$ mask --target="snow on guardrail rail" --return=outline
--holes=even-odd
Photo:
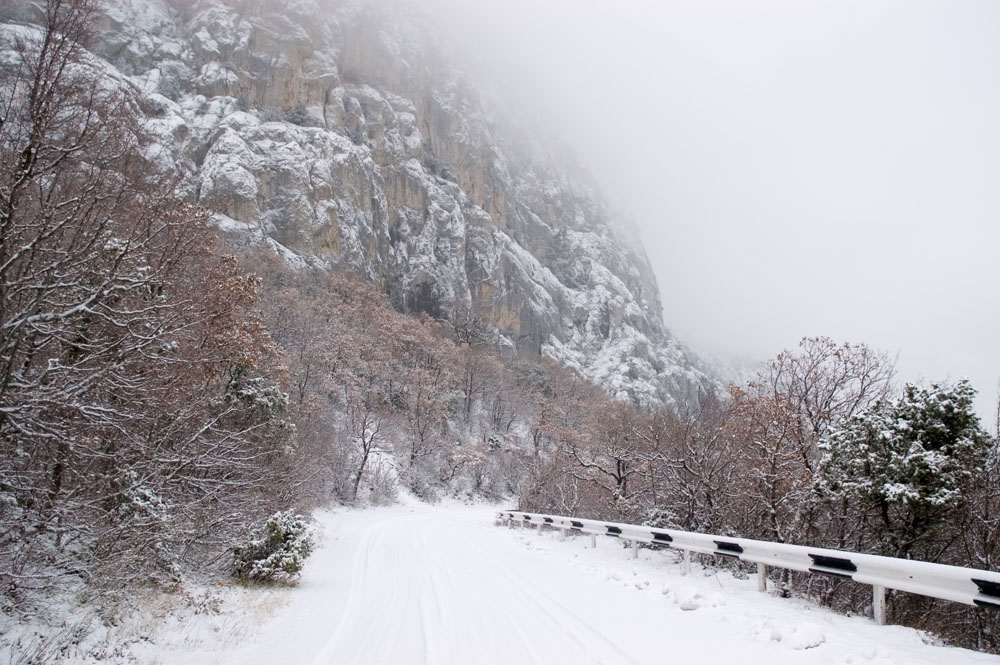
[[[498,513],[498,519],[505,522],[544,526],[590,534],[592,545],[596,546],[596,535],[604,535],[631,541],[635,557],[638,543],[655,544],[685,551],[685,571],[689,572],[689,552],[726,556],[757,564],[760,590],[766,590],[767,567],[844,577],[873,587],[873,612],[876,623],[883,624],[885,620],[885,589],[892,589],[987,608],[1000,609],[1000,573],[996,572],[866,554],[690,532],[579,518],[512,511]]]

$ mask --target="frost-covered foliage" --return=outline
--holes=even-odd
[[[136,583],[171,581],[220,554],[239,521],[287,506],[288,489],[299,475],[282,410],[287,403],[277,385],[281,362],[254,309],[258,280],[220,249],[208,213],[184,201],[179,172],[160,169],[152,155],[142,96],[117,72],[87,51],[99,22],[98,3],[87,0],[54,0],[44,3],[4,3],[0,23],[0,267],[0,481],[0,592],[7,594],[44,592],[49,585],[85,583],[109,592]]]
[[[115,509],[115,516],[121,520],[133,520],[141,522],[146,525],[157,524],[165,524],[169,515],[169,505],[154,489],[142,484],[141,480],[136,472],[132,470],[126,470],[116,484],[119,489],[116,498],[118,504]]]
[[[644,526],[656,528],[678,528],[678,521],[676,516],[669,509],[661,508],[652,508],[644,514],[640,523]]]
[[[905,385],[899,394],[882,399],[833,428],[819,443],[819,463],[810,504],[819,545],[836,548],[987,569],[995,568],[1000,547],[1000,533],[996,521],[998,494],[996,480],[998,442],[984,433],[973,407],[974,389],[964,380],[953,384]],[[996,617],[978,614],[950,604],[945,606],[914,597],[893,597],[890,602],[892,620],[929,629],[965,644],[995,651],[1000,649]],[[822,599],[845,608],[858,606],[860,592],[852,585],[829,581],[824,585],[811,583]]]
[[[244,426],[254,429],[256,435],[275,447],[284,447],[285,452],[292,452],[295,432],[295,425],[288,416],[289,396],[266,377],[254,375],[247,366],[239,365],[229,369],[229,379],[221,402],[224,407],[238,412],[238,418]]]
[[[982,432],[972,406],[973,390],[969,384],[892,387],[892,359],[862,344],[838,344],[826,338],[807,338],[795,349],[778,354],[747,387],[732,388],[730,401],[703,399],[698,406],[677,414],[651,413],[575,400],[565,384],[545,384],[532,430],[541,433],[545,453],[520,484],[521,509],[650,524],[695,531],[921,559],[964,566],[995,568],[1000,561],[1000,529],[995,516],[1000,507],[996,478],[1000,457],[996,442]],[[997,650],[997,618],[928,605],[909,597],[892,597],[889,610],[894,621],[939,631],[960,642]],[[785,592],[806,594],[851,612],[871,601],[856,585],[825,577],[783,573],[776,581]]]
[[[511,350],[493,344],[495,338],[470,331],[479,329],[475,321],[458,330],[427,319],[394,313],[385,296],[358,279],[319,271],[294,271],[264,252],[250,257],[273,296],[262,308],[274,340],[286,350],[290,413],[294,421],[297,450],[311,450],[316,478],[328,493],[346,502],[376,504],[392,500],[399,485],[430,501],[449,493],[500,495],[517,485],[516,473],[525,468],[522,457],[551,446],[538,429],[534,439],[528,432],[543,415],[531,407],[536,387],[530,380],[520,385],[518,370],[547,372],[530,359],[517,360],[515,370],[505,367],[501,355]]]
[[[283,511],[274,514],[262,525],[248,531],[242,544],[233,549],[233,571],[236,576],[245,581],[264,582],[271,581],[292,582],[299,576],[314,546],[313,536],[306,518],[291,511]]]
[[[862,521],[880,537],[885,554],[908,555],[916,551],[925,556],[934,551],[934,542],[949,535],[939,533],[965,499],[975,476],[987,461],[990,440],[981,427],[973,406],[974,390],[964,379],[953,385],[905,386],[899,399],[879,403],[872,409],[854,417],[821,443],[823,473],[817,484],[817,492],[826,498],[841,499],[856,506]]]
[[[268,419],[282,415],[288,407],[288,395],[275,386],[267,383],[265,378],[257,376],[250,376],[246,367],[235,367],[230,370],[230,379],[227,385],[224,400],[227,404],[240,403],[249,411],[259,418]]]

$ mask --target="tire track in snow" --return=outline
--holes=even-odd
[[[519,665],[551,665],[562,662],[635,665],[635,660],[609,638],[558,600],[533,586],[527,577],[476,541],[478,516],[444,513],[420,513],[388,518],[365,529],[352,566],[352,578],[345,608],[337,627],[312,662],[316,665],[460,665],[515,663]]]
[[[349,653],[360,636],[348,634],[353,625],[352,618],[363,614],[365,607],[373,602],[376,588],[371,582],[371,574],[373,553],[377,551],[388,530],[411,517],[405,515],[390,518],[369,526],[362,535],[352,566],[351,581],[346,602],[340,621],[323,647],[313,660],[313,665],[325,665],[343,662],[345,651]]]
[[[590,624],[560,602],[530,582],[518,569],[504,562],[487,549],[473,543],[472,545],[484,559],[490,561],[494,570],[503,575],[525,600],[537,608],[555,624],[586,646],[585,651],[587,658],[593,662],[602,663],[626,663],[630,665],[639,665],[637,661],[614,642],[604,635],[601,629]],[[604,653],[609,660],[593,655]],[[570,631],[568,624],[573,624],[576,630]]]
[[[472,643],[484,644],[500,635],[517,635],[517,641],[505,640],[509,648],[518,652],[499,659],[495,651],[487,648],[477,654],[471,649],[466,649],[467,653],[461,653],[455,648],[456,636],[452,634],[450,655],[452,659],[437,662],[461,664],[481,662],[514,663],[521,665],[552,665],[553,659],[532,646],[538,641],[538,635],[530,635],[524,630],[525,616],[509,612],[507,603],[491,603],[488,608],[472,602],[477,599],[494,598],[501,594],[496,589],[482,588],[490,584],[488,575],[477,575],[474,580],[466,579],[463,584],[455,578],[454,566],[443,562],[443,557],[432,555],[427,543],[427,535],[420,534],[419,539],[421,547],[431,564],[430,575],[435,585],[437,600],[450,605],[448,613],[442,610],[441,617],[465,615],[466,624],[462,642],[468,647]],[[459,532],[452,527],[437,525],[439,533],[434,542],[439,543],[451,537],[447,548],[453,550],[458,546],[465,548],[465,556],[457,557],[467,561],[475,561],[475,555],[469,546],[468,535],[463,532],[460,538],[455,537]],[[447,594],[440,594],[441,585],[437,580],[444,577]]]
[[[475,534],[477,521],[469,528],[460,529],[453,523],[435,525],[440,532],[434,542],[448,542],[448,548],[459,552],[451,552],[452,560],[479,561],[487,565],[480,565],[474,580],[463,588],[488,585],[491,589],[483,589],[479,596],[495,598],[499,601],[478,609],[491,620],[484,625],[479,623],[478,630],[495,633],[502,624],[519,637],[525,655],[538,664],[550,665],[554,661],[635,664],[634,659],[597,629],[553,597],[538,590],[515,568],[478,543]],[[466,607],[451,608],[458,613],[467,612],[474,599],[465,597]],[[450,577],[452,573],[452,566],[438,566]],[[534,645],[544,645],[541,652]],[[504,580],[499,583],[497,574]]]

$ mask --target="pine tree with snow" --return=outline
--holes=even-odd
[[[244,543],[234,549],[234,574],[242,580],[260,582],[277,581],[292,582],[300,575],[305,561],[311,553],[314,545],[311,531],[305,517],[289,510],[273,514],[263,526],[249,531]]]
[[[885,554],[934,560],[941,555],[940,545],[950,538],[950,520],[966,499],[977,468],[985,462],[989,448],[989,438],[982,428],[973,406],[975,391],[965,379],[953,385],[935,384],[925,388],[907,383],[899,399],[880,402],[868,411],[855,416],[821,443],[822,473],[816,489],[820,496],[844,506],[849,512],[844,518],[860,520],[869,543]]]

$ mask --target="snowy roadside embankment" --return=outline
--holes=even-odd
[[[997,665],[1000,657],[934,645],[917,631],[896,626],[877,627],[867,617],[845,617],[803,601],[757,593],[756,582],[705,569],[684,577],[674,552],[643,549],[636,561],[617,539],[599,538],[597,550],[589,549],[589,537],[564,537],[557,532],[496,527],[489,507],[407,505],[385,508],[317,513],[323,539],[297,588],[220,591],[227,609],[169,614],[144,640],[131,642],[132,662],[184,665],[219,664],[377,665],[381,664],[490,665],[675,662],[860,665]]]

